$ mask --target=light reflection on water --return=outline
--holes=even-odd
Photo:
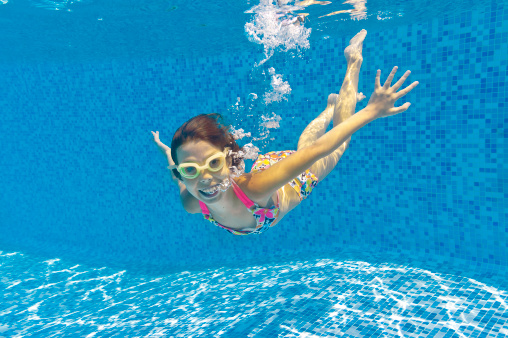
[[[227,336],[237,334],[264,336],[274,331],[285,337],[311,336],[318,333],[362,336],[362,327],[373,327],[377,334],[388,337],[433,337],[438,330],[450,330],[460,337],[468,337],[481,332],[488,332],[487,323],[491,318],[490,330],[508,334],[506,327],[507,292],[474,279],[391,263],[373,263],[352,260],[324,259],[241,268],[222,268],[197,272],[186,272],[154,277],[141,276],[105,267],[89,268],[57,259],[41,260],[19,253],[0,252],[0,288],[2,296],[0,304],[0,336],[21,337],[29,334],[50,337],[77,334],[88,337],[121,335],[126,336],[142,335],[152,337],[204,335]]]
[[[176,0],[152,2],[128,0],[97,1],[93,0],[0,0],[0,30],[0,47],[9,52],[0,53],[0,61],[66,61],[85,60],[89,61],[119,59],[123,60],[186,57],[193,58],[197,55],[218,55],[248,51],[265,52],[265,59],[278,45],[282,49],[306,48],[319,40],[330,38],[338,39],[353,35],[363,28],[372,33],[389,29],[406,24],[423,23],[436,18],[459,13],[468,10],[482,11],[490,2],[464,0],[459,2],[450,0],[424,2],[416,0],[399,1],[367,0],[350,0],[322,5],[304,5],[295,14],[304,12],[308,14],[303,25],[289,25],[275,29],[276,21],[268,19],[275,14],[269,11],[256,12],[251,9],[257,6],[266,9],[269,1],[252,0],[227,2],[215,1],[190,1]],[[280,1],[296,8],[295,3],[314,3],[319,1]],[[263,44],[256,47],[250,40],[257,36]],[[258,25],[247,26],[256,21],[258,13]],[[264,59],[256,57],[258,63]],[[274,9],[276,1],[271,0]],[[495,3],[507,3],[502,0]]]

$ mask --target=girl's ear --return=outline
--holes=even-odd
[[[233,158],[234,154],[232,152],[231,147],[226,147],[229,151],[227,153],[226,159],[228,167],[231,167],[233,162]]]

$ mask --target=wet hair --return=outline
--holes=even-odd
[[[222,150],[228,146],[233,153],[228,159],[231,159],[231,165],[239,168],[242,164],[242,159],[237,152],[241,150],[234,137],[230,131],[231,125],[225,123],[223,117],[219,114],[213,113],[211,114],[201,114],[192,118],[183,124],[174,134],[171,144],[171,156],[176,165],[180,164],[177,157],[177,149],[184,144],[191,141],[205,141]],[[181,176],[177,169],[173,169],[173,173],[178,179],[182,180]]]

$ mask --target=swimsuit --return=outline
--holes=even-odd
[[[248,198],[235,182],[232,179],[232,186],[236,195],[249,210],[257,221],[256,228],[254,231],[247,231],[231,229],[219,223],[214,219],[204,203],[200,201],[199,202],[204,218],[210,221],[216,225],[235,235],[261,234],[262,232],[266,231],[277,218],[279,211],[279,195],[277,191],[277,203],[270,208],[263,208]]]
[[[275,205],[269,208],[263,208],[248,198],[245,194],[235,182],[231,180],[234,191],[237,196],[253,215],[257,222],[255,231],[245,231],[232,229],[221,224],[214,220],[205,203],[198,201],[205,219],[222,228],[232,234],[238,235],[261,234],[270,228],[277,218],[279,214],[279,193],[277,190],[277,201]],[[308,197],[318,182],[318,178],[309,169],[288,183],[295,189],[300,198],[300,201]],[[266,170],[267,168],[295,152],[296,151],[274,151],[258,157],[251,169],[251,172]]]
[[[313,189],[318,183],[318,179],[309,169],[304,172],[288,183],[293,187],[299,196],[301,201],[309,196]],[[251,172],[268,169],[267,168],[297,151],[288,150],[286,151],[276,151],[270,152],[264,155],[260,155],[252,167]]]

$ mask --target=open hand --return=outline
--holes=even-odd
[[[155,141],[158,145],[160,143],[159,134],[159,132],[157,131],[155,132],[151,131],[151,134],[152,132],[154,139],[154,143]]]
[[[380,85],[380,78],[381,70],[377,71],[375,82],[375,89],[368,102],[367,108],[372,111],[376,118],[395,115],[405,111],[409,108],[410,104],[409,101],[399,107],[394,107],[394,103],[399,99],[408,93],[420,83],[416,81],[404,89],[398,92],[397,91],[402,85],[410,74],[410,71],[406,71],[404,75],[391,87],[390,86],[398,67],[396,65],[391,72],[383,86]]]

